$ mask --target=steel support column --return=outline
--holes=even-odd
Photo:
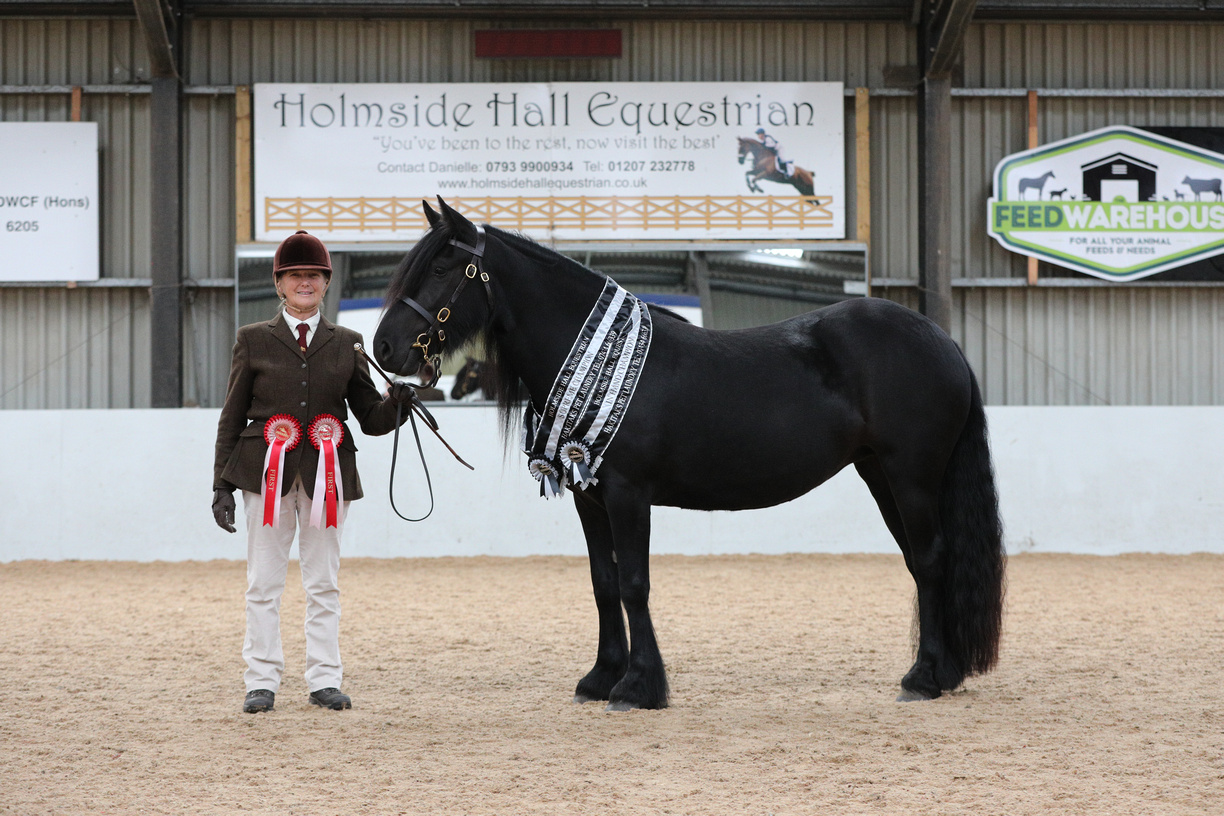
[[[919,198],[919,310],[946,330],[950,332],[952,308],[950,247],[951,243],[951,171],[950,152],[951,76],[925,76],[919,88],[919,166],[918,170]]]
[[[183,338],[184,294],[182,282],[181,186],[182,168],[181,98],[182,81],[177,68],[177,53],[181,32],[178,23],[177,0],[134,0],[134,7],[144,35],[152,72],[150,113],[151,243],[152,283],[150,301],[151,356],[150,383],[151,403],[154,408],[182,407],[183,402]]]
[[[181,237],[181,134],[180,111],[181,81],[176,77],[157,77],[152,80],[150,165],[152,184],[151,238],[152,282],[150,303],[151,321],[151,405],[156,408],[181,407],[183,390],[183,303]]]
[[[916,0],[915,7],[922,78],[919,87],[919,174],[919,256],[920,310],[948,332],[951,328],[952,300],[951,218],[952,214],[951,121],[951,96],[952,74],[961,58],[964,34],[974,12],[976,0]]]

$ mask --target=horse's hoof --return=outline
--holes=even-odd
[[[597,698],[591,697],[577,692],[574,697],[572,702],[579,705],[596,701]]]
[[[928,701],[934,698],[921,692],[903,688],[901,692],[896,698],[896,702],[907,703],[907,702]]]
[[[614,712],[624,712],[633,710],[635,707],[632,703],[625,701],[618,701],[614,702],[609,702],[605,708],[605,711]]]

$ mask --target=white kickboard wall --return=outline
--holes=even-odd
[[[1090,554],[1224,552],[1224,407],[990,407],[988,412],[1008,552],[1057,552]],[[7,451],[0,472],[0,561],[31,559],[166,560],[244,559],[242,500],[238,500],[240,533],[231,535],[216,528],[210,512],[213,448],[219,411],[206,409],[5,411]],[[395,517],[386,495],[393,437],[364,438],[354,426],[365,499],[354,502],[343,533],[345,556],[383,557],[585,555],[585,546],[571,499],[543,500],[517,449],[506,451],[499,438],[494,407],[468,404],[431,405],[444,436],[476,470],[463,469],[427,430],[421,429],[437,504],[430,519],[413,525]],[[898,551],[861,480],[851,467],[816,490],[793,502],[767,510],[707,513],[655,507],[652,516],[652,552],[694,555],[785,552],[894,553]],[[418,516],[428,507],[428,494],[408,427],[400,440],[396,503],[405,515]]]

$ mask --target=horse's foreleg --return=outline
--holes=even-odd
[[[573,702],[583,703],[595,700],[608,700],[612,689],[625,673],[629,658],[629,647],[622,613],[618,574],[611,528],[607,513],[594,497],[582,492],[574,492],[575,505],[586,536],[592,585],[599,619],[599,638],[595,666],[578,682]]]
[[[648,499],[638,490],[623,482],[618,484],[611,475],[601,474],[601,484],[616,549],[620,596],[628,621],[631,648],[627,672],[613,688],[609,697],[608,710],[657,709],[668,707],[669,693],[665,671],[649,610],[649,557],[650,507]]]

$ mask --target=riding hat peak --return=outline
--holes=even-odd
[[[332,267],[329,253],[321,240],[302,229],[287,238],[278,246],[273,259],[274,277],[293,269],[316,269],[324,272],[327,278],[331,277]]]

